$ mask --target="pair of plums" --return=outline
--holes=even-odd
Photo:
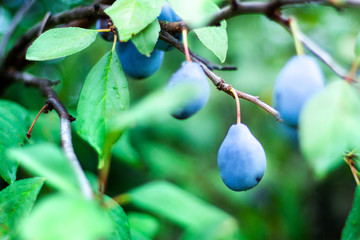
[[[146,78],[154,74],[161,66],[163,61],[164,55],[164,51],[168,51],[172,49],[171,45],[159,39],[155,46],[155,48],[148,57],[140,53],[130,39],[128,42],[118,42],[116,46],[116,50],[123,69],[124,73],[134,79],[141,79]],[[158,19],[163,21],[172,22],[181,21],[181,18],[177,15],[168,2],[163,5],[160,15],[159,14]],[[108,28],[107,24],[108,20],[106,19],[99,19],[96,23],[97,29],[106,29]],[[113,33],[105,32],[101,32],[100,34],[105,40],[109,41],[113,41],[114,39]],[[175,37],[181,41],[182,39],[182,35],[178,33]]]
[[[164,56],[164,51],[170,51],[173,47],[169,44],[159,39],[153,52],[148,57],[140,53],[130,39],[126,43],[118,42],[116,46],[116,50],[123,70],[125,74],[135,79],[141,79],[146,78],[152,75],[161,67]],[[197,90],[187,104],[171,114],[178,119],[185,119],[191,116],[203,107],[206,103],[208,101],[210,89],[206,76],[198,63],[190,62],[184,62],[177,72],[175,72],[169,81],[167,87],[169,89],[176,87],[182,84],[190,84]],[[172,22],[181,21],[181,18],[177,15],[168,2],[165,1],[158,19],[163,21]],[[99,19],[96,24],[97,29],[105,29],[110,26],[107,26],[108,20],[104,19]],[[114,39],[113,33],[105,32],[101,32],[100,34],[106,41],[113,41]],[[180,41],[182,40],[182,34],[178,34],[174,36]]]
[[[250,189],[258,184],[263,177],[266,166],[266,157],[262,146],[257,139],[253,136],[248,128],[245,124],[240,123],[231,126],[226,136],[219,149],[217,158],[218,166],[221,178],[227,187],[235,191],[241,191]],[[167,85],[167,89],[176,88],[183,84],[187,84],[193,87],[196,91],[189,101],[171,114],[176,118],[181,119],[188,118],[197,112],[205,105],[209,98],[210,90],[206,76],[202,68],[198,63],[192,62],[185,62],[178,71],[173,74]]]
[[[237,191],[247,190],[257,185],[264,173],[266,166],[266,159],[264,151],[261,145],[250,132],[248,128],[242,123],[231,126],[218,152],[218,163],[221,177],[226,185],[231,189]],[[284,123],[294,128],[297,128],[300,115],[305,104],[315,95],[325,88],[325,79],[320,67],[314,58],[308,55],[298,55],[291,58],[282,69],[276,80],[273,97],[274,106],[279,112]]]

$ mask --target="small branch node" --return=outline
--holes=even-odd
[[[216,88],[220,91],[222,91],[223,85],[225,82],[222,78],[216,85]]]
[[[97,3],[96,2],[93,6],[94,11],[98,11],[100,9],[100,5]]]
[[[76,118],[71,115],[69,115],[69,120],[72,122],[76,120]]]

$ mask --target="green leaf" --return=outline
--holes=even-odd
[[[13,102],[5,100],[0,100],[0,161],[0,175],[6,182],[11,183],[16,180],[16,174],[19,163],[16,161],[12,161],[7,158],[5,153],[7,149],[14,147],[18,147],[23,144],[29,126],[30,120],[28,112],[24,108],[17,104]]]
[[[28,60],[37,61],[41,61],[50,60],[62,57],[68,56],[81,51],[88,47],[92,42],[94,42],[98,33],[96,30],[86,29],[75,27],[69,27],[67,28],[57,28],[49,30],[40,35],[28,49],[27,51],[26,58]]]
[[[233,218],[229,218],[221,223],[222,224],[216,223],[208,226],[200,230],[195,230],[191,229],[186,231],[184,235],[182,236],[181,240],[196,240],[200,239],[205,240],[212,240],[225,239],[223,240],[231,239],[235,240],[236,239],[242,239],[240,233],[237,222]]]
[[[139,232],[135,230],[131,229],[131,236],[132,240],[150,240],[152,239],[145,236]]]
[[[228,48],[228,40],[226,28],[227,28],[227,24],[225,20],[223,20],[220,27],[215,26],[207,27],[196,29],[194,31],[202,43],[217,56],[222,63],[225,61]],[[219,9],[215,3],[208,1],[204,4],[204,8],[207,13],[210,14],[218,11]]]
[[[118,133],[136,125],[146,125],[154,123],[152,122],[160,121],[169,117],[171,112],[177,109],[178,107],[187,102],[190,97],[193,96],[196,89],[193,89],[191,85],[182,85],[181,87],[168,90],[161,89],[154,92],[149,95],[141,101],[135,106],[129,110],[118,115],[113,118],[111,124],[108,124],[111,126],[111,130],[110,134],[118,135]]]
[[[207,18],[206,17],[207,13],[205,10],[205,5],[211,0],[195,0],[197,1],[191,0],[168,0],[174,10],[183,20],[189,24],[191,28],[195,28],[199,26],[203,26],[207,24],[206,23]]]
[[[134,44],[140,53],[149,57],[150,57],[150,53],[153,51],[158,39],[160,30],[160,25],[158,21],[159,20],[154,20],[151,24],[135,36],[132,39],[133,44]]]
[[[323,177],[332,170],[339,166],[343,162],[342,158],[344,153],[352,150],[360,146],[360,99],[358,94],[352,86],[345,81],[337,81],[330,84],[319,94],[313,97],[305,106],[300,119],[300,147],[307,160],[318,177]]]
[[[116,240],[118,239],[125,240],[131,240],[130,230],[129,226],[128,219],[124,211],[120,205],[109,197],[106,197],[106,203],[109,208],[108,213],[113,224],[113,228],[114,230],[110,238],[108,239],[112,239]]]
[[[20,221],[29,214],[31,210],[45,179],[43,178],[31,178],[17,181],[11,184],[0,192],[0,238],[3,239],[3,234],[10,236],[15,234],[17,230]]]
[[[213,18],[213,14],[219,10],[216,4],[211,0],[195,0],[197,1],[189,0],[168,0],[174,10],[187,24],[192,29],[200,28],[209,25],[209,23]]]
[[[130,133],[129,131],[125,131],[120,138],[114,145],[112,149],[112,154],[116,159],[134,167],[138,167],[141,166],[140,156],[138,152],[131,144],[130,137]]]
[[[344,240],[356,240],[360,239],[360,191],[359,187],[356,187],[353,205],[349,215],[347,219],[343,230],[342,233],[341,239]]]
[[[107,137],[107,133],[110,126],[109,123],[121,113],[129,107],[129,94],[127,82],[116,53],[114,54],[110,51],[104,55],[101,59],[93,68],[88,75],[86,79],[80,95],[77,111],[78,114],[76,124],[76,128],[80,136],[91,144],[98,153],[101,159],[105,155],[109,154],[112,146],[119,138],[122,132],[120,132],[112,136],[112,138]]]
[[[56,188],[64,191],[73,192],[79,192],[79,188],[76,176],[76,174],[71,165],[70,160],[68,160],[61,149],[57,146],[53,144],[47,143],[39,143],[41,144],[30,145],[26,146],[21,149],[10,149],[7,154],[10,159],[21,162],[21,166],[25,168],[30,172],[35,175],[41,176],[46,178],[46,183]]]
[[[121,41],[128,41],[133,36],[137,34],[144,29],[158,17],[160,13],[165,0],[153,0],[149,1],[139,0],[117,0],[113,5],[105,10],[105,14],[109,15],[118,31],[119,37]]]
[[[106,211],[94,200],[88,200],[76,195],[61,195],[57,194],[43,199],[37,204],[29,217],[22,226],[22,230],[21,234],[24,239],[29,239],[46,240],[50,239],[55,240],[66,240],[70,239],[83,240],[88,240],[107,239],[113,230],[113,225]]]
[[[190,229],[193,231],[197,230],[201,230],[211,225],[221,224],[225,221],[232,219],[231,216],[219,209],[203,201],[174,185],[164,181],[155,181],[139,187],[129,192],[131,201],[135,206],[142,209],[161,216],[185,228]]]
[[[135,231],[151,239],[153,239],[159,231],[160,229],[160,224],[159,220],[148,214],[136,212],[133,212],[128,214],[129,223],[131,227],[131,231]]]

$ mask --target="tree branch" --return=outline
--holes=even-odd
[[[291,33],[291,30],[289,24],[288,19],[282,18],[279,11],[283,7],[293,5],[302,5],[312,3],[339,8],[339,6],[332,3],[328,0],[275,0],[268,2],[242,2],[234,0],[230,5],[221,9],[212,16],[210,21],[205,25],[210,26],[216,26],[222,21],[239,15],[250,14],[259,14],[267,16],[271,20],[275,21]],[[300,32],[300,40],[307,48],[311,52],[323,62],[341,78],[346,79],[348,71],[335,61],[330,54],[329,54],[304,34]],[[181,22],[165,23],[161,25],[162,29],[173,34],[181,32],[181,28],[185,27],[189,29],[185,22]],[[343,0],[340,7],[355,7],[360,8],[360,0]]]
[[[13,19],[8,29],[3,37],[1,42],[0,45],[0,65],[1,67],[4,57],[5,50],[9,40],[14,31],[21,20],[28,11],[35,1],[36,0],[30,0],[26,2],[25,2],[16,14]]]
[[[5,59],[4,64],[4,68],[14,68],[17,70],[22,70],[30,62],[25,59],[26,51],[35,38],[37,37],[43,24],[44,23],[40,22],[27,32],[18,40],[10,51]],[[73,9],[66,12],[50,16],[47,20],[45,30],[51,28],[60,24],[64,24],[69,23],[75,20],[84,19],[89,19],[102,16],[108,16],[103,12],[109,5],[98,4],[94,4],[94,5],[86,7],[81,6]]]
[[[298,33],[299,40],[303,43],[306,48],[316,56],[323,62],[336,74],[343,79],[347,78],[348,76],[347,75],[348,71],[338,64],[332,57],[332,56],[320,47],[303,33],[300,30]],[[290,33],[292,33],[291,26],[290,28],[289,20],[281,17],[282,16],[276,15],[272,15],[274,16],[269,16],[273,20],[278,23],[282,26]],[[350,79],[353,80],[355,79]]]
[[[301,5],[312,3],[335,7],[337,8],[345,6],[354,7],[360,7],[360,1],[356,0],[343,0],[340,6],[334,4],[328,0],[275,0],[268,2],[241,2],[238,0],[232,0],[230,5],[221,9],[213,15],[207,25],[218,25],[222,20],[229,19],[237,15],[252,14],[262,14],[281,25],[289,31],[291,31],[289,27],[287,19],[282,18],[279,14],[279,10],[286,6]],[[70,23],[82,19],[92,19],[105,16],[104,10],[110,5],[100,4],[101,3],[110,3],[114,1],[99,0],[96,4],[88,7],[78,7],[66,12],[49,17],[46,22],[46,28],[50,28],[60,24]],[[25,60],[25,54],[28,47],[36,37],[43,25],[40,22],[20,38],[8,54],[4,62],[3,69],[12,70],[22,70],[29,62]],[[323,50],[303,34],[301,34],[300,39],[306,47],[325,63],[338,75],[343,78],[346,76],[347,71],[338,64],[327,52]],[[221,90],[228,93],[228,85],[220,78],[215,75],[211,70],[215,69],[224,70],[228,69],[233,70],[233,68],[223,67],[213,64],[202,58],[192,53],[192,57],[204,67],[204,70],[216,86]],[[167,32],[174,33],[180,33],[182,28],[187,27],[185,22],[164,23],[160,21],[161,28],[167,31],[162,31],[160,38],[166,39],[163,34]],[[262,103],[257,97],[245,94],[239,91],[239,97],[246,99],[260,106],[278,119],[278,113],[268,105]],[[5,89],[10,82],[3,80],[0,84],[1,89]],[[182,45],[176,47],[181,51]],[[174,41],[170,40],[170,43]]]
[[[85,175],[82,169],[74,151],[72,142],[71,129],[70,123],[76,119],[70,115],[67,110],[58,97],[55,91],[50,87],[58,82],[52,82],[46,79],[37,78],[29,74],[20,72],[12,72],[7,74],[7,77],[12,79],[13,81],[20,82],[26,85],[38,88],[46,99],[46,103],[49,105],[48,109],[55,109],[60,119],[60,128],[61,142],[62,148],[76,174],[78,182],[81,188],[83,195],[87,198],[93,198],[93,193],[90,184]]]
[[[192,60],[198,62],[202,67],[205,73],[208,77],[218,89],[224,92],[233,97],[234,97],[231,91],[230,92],[231,86],[232,85],[227,84],[222,78],[218,76],[209,69],[206,64],[197,59],[191,54],[192,58]],[[236,92],[240,98],[244,99],[253,103],[264,109],[266,111],[275,117],[277,121],[282,121],[279,112],[267,104],[261,101],[259,97],[248,94],[235,89]],[[183,44],[166,31],[161,31],[160,34],[159,38],[162,40],[167,42],[175,47],[184,54],[184,48]]]

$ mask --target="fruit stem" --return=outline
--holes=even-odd
[[[238,95],[236,91],[232,86],[230,90],[234,96],[235,100],[236,100],[237,112],[237,124],[240,124],[241,122],[241,118],[240,103]]]
[[[26,135],[29,140],[31,137],[31,133],[34,126],[37,120],[41,113],[47,109],[48,108],[48,104],[45,104],[38,113],[33,122],[32,125],[31,125],[29,130],[27,134]]]
[[[346,77],[345,76],[345,80],[349,83],[351,83],[355,81],[356,73],[359,67],[360,61],[360,57],[357,57],[353,60],[350,71]]]
[[[99,169],[98,178],[99,186],[99,190],[101,202],[103,202],[103,198],[106,186],[109,173],[110,166],[111,156],[110,154],[103,154],[105,155],[100,158],[98,169]]]
[[[299,38],[299,34],[300,30],[296,20],[294,18],[290,18],[289,21],[290,26],[291,30],[294,40],[296,51],[298,56],[304,55],[304,48]]]
[[[189,50],[188,44],[187,33],[187,29],[185,28],[183,29],[182,30],[183,39],[184,45],[184,50],[186,58],[186,59],[188,62],[192,62]]]
[[[352,173],[357,185],[360,186],[360,183],[358,175],[353,162],[354,161],[350,160],[350,165],[349,163]]]
[[[353,150],[353,151],[345,155],[344,160],[349,166],[350,168],[357,185],[360,186],[359,173],[356,169],[354,160],[353,159],[355,156],[355,150]]]
[[[131,202],[131,196],[129,194],[125,193],[118,195],[112,198],[115,201],[120,205],[123,205]]]
[[[96,31],[100,33],[101,32],[109,32],[113,30],[110,29],[97,29]]]
[[[117,34],[114,34],[114,40],[112,48],[112,50],[110,51],[114,52],[115,46],[116,48],[117,38]]]

